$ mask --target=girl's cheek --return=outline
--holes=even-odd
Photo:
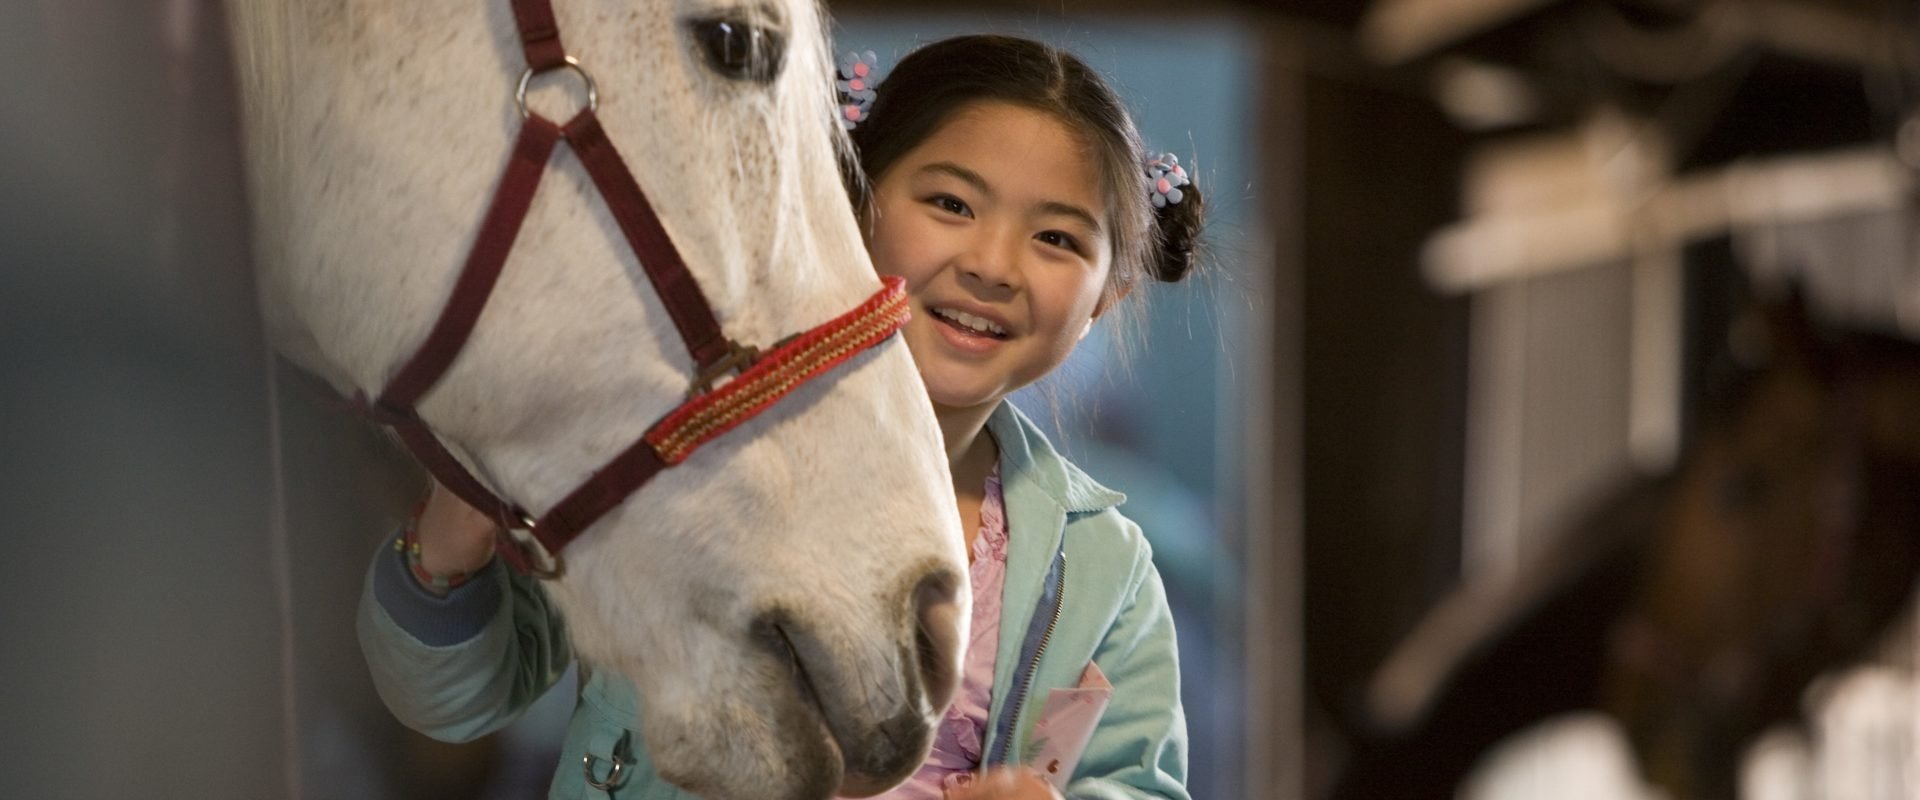
[[[883,235],[878,235],[869,240],[868,245],[869,256],[877,273],[881,275],[906,277],[900,267],[900,258],[891,238]],[[913,288],[909,280],[909,289]]]

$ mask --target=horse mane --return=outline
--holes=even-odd
[[[823,109],[836,156],[842,164],[850,163],[857,164],[858,159],[847,131],[838,123],[839,113],[836,93],[832,89],[834,79],[838,77],[832,42],[830,15],[819,0],[814,0],[808,4],[813,10],[815,24],[821,35],[810,38],[813,43],[807,50],[813,63],[802,65],[809,69],[819,67],[818,79],[810,84],[809,94],[814,96],[807,102]]]
[[[285,2],[234,2],[226,4],[230,39],[233,43],[234,73],[241,89],[243,130],[247,147],[255,158],[271,156],[276,162],[284,156],[284,146],[274,134],[280,127],[270,123],[286,114],[286,99],[290,96],[294,41],[293,16]]]
[[[804,7],[810,11],[815,36],[790,36],[787,69],[803,76],[798,102],[802,108],[815,109],[808,115],[815,124],[825,126],[836,160],[834,185],[844,192],[845,165],[857,165],[859,161],[847,131],[840,125],[834,79],[838,77],[831,39],[831,18],[821,0],[805,0]],[[785,231],[795,229],[790,223],[801,211],[782,202],[775,231]],[[801,137],[778,137],[789,148],[798,147]],[[798,31],[802,20],[794,20],[789,32]],[[788,152],[789,159],[798,158],[798,152]],[[808,43],[806,47],[795,47],[802,39]]]

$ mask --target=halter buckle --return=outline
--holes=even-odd
[[[504,526],[496,530],[495,551],[516,572],[544,580],[556,580],[565,573],[565,564],[559,553],[549,551],[532,533],[535,522],[523,513],[519,513],[519,524],[514,526]]]
[[[736,377],[751,367],[761,356],[758,348],[727,339],[727,352],[712,363],[704,366],[694,379],[688,393],[689,399],[708,393],[725,378]]]

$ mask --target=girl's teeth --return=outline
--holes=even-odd
[[[942,308],[936,309],[936,313],[944,318],[980,333],[989,333],[995,335],[1005,335],[1006,330],[986,319],[960,311]]]

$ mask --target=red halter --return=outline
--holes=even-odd
[[[558,574],[559,553],[576,536],[667,467],[681,463],[698,447],[753,417],[802,384],[894,334],[910,316],[901,279],[889,276],[880,291],[852,311],[786,340],[766,354],[724,336],[706,298],[595,115],[598,97],[590,77],[565,52],[548,0],[512,0],[528,67],[519,82],[524,122],[479,233],[445,307],[422,345],[371,403],[362,392],[355,401],[373,419],[394,429],[422,464],[450,490],[509,529],[525,529],[544,548],[554,567],[541,570],[520,543],[503,534],[498,549],[515,568],[551,577]],[[489,490],[460,463],[419,417],[415,404],[441,378],[467,341],[496,283],[555,146],[563,138],[572,147],[605,200],[679,332],[697,368],[688,400],[653,425],[644,435],[538,518]],[[588,82],[589,105],[562,126],[526,109],[523,92],[532,75],[560,68],[572,69]],[[715,389],[713,384],[731,372],[736,377]]]

